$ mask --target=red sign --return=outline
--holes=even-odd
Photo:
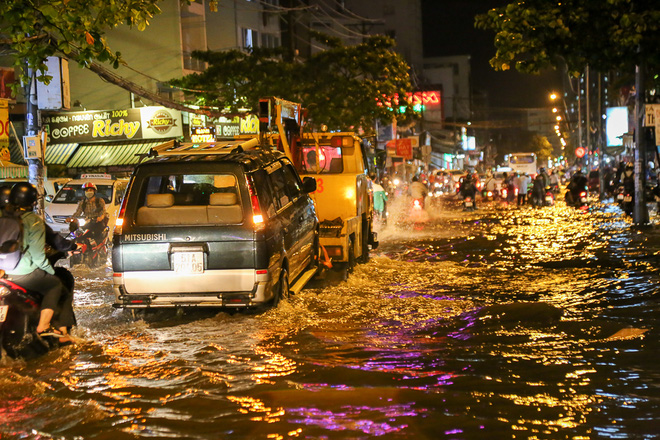
[[[585,157],[584,156],[586,152],[585,148],[581,147],[577,147],[575,151],[576,156],[579,158]]]
[[[402,157],[405,159],[410,160],[413,158],[413,151],[412,140],[408,138],[404,139],[398,139],[387,142],[386,146],[389,148],[394,148],[394,155]]]
[[[378,105],[383,105],[390,107],[402,104],[421,105],[428,107],[440,106],[441,102],[441,91],[420,91],[422,92],[407,93],[405,99],[400,99],[398,94],[388,97],[383,95],[383,100],[379,100]]]

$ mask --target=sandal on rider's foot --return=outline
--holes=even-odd
[[[62,332],[58,330],[51,326],[49,328],[39,333],[38,332],[38,336],[43,337],[61,337],[63,336]]]

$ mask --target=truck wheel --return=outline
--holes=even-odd
[[[362,237],[362,253],[360,259],[360,263],[367,263],[369,260],[369,240],[371,228],[371,224],[368,222],[363,222]]]
[[[356,265],[355,245],[353,239],[350,239],[348,247],[348,260],[346,264],[346,279],[350,273],[352,273]]]

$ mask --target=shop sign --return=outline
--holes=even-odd
[[[233,138],[239,135],[257,135],[259,132],[259,121],[257,115],[248,115],[244,117],[235,117],[231,119],[222,118],[216,125],[216,134],[217,138]]]
[[[5,156],[5,149],[8,155],[9,153],[9,122],[8,99],[0,99],[0,154],[2,154],[4,160],[9,160],[9,158]]]
[[[42,114],[42,126],[49,135],[49,143],[76,143],[127,140],[174,138],[183,136],[181,112],[163,107],[143,107],[133,109],[98,111],[46,113]]]
[[[198,143],[215,142],[215,127],[193,127],[191,130],[191,141],[194,143]]]
[[[402,139],[398,139],[390,141],[386,144],[388,149],[393,148],[393,156],[401,157],[407,160],[411,160],[413,157],[413,139],[409,138]]]

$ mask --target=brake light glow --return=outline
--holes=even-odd
[[[128,199],[128,195],[131,185],[132,181],[131,181],[124,195],[118,215],[115,224],[113,232],[114,235],[121,235],[123,231],[124,217],[127,203]]]
[[[252,219],[256,229],[260,229],[264,227],[264,218],[261,209],[257,194],[255,190],[253,178],[250,174],[246,176],[248,189],[249,191],[252,209],[253,214]]]

